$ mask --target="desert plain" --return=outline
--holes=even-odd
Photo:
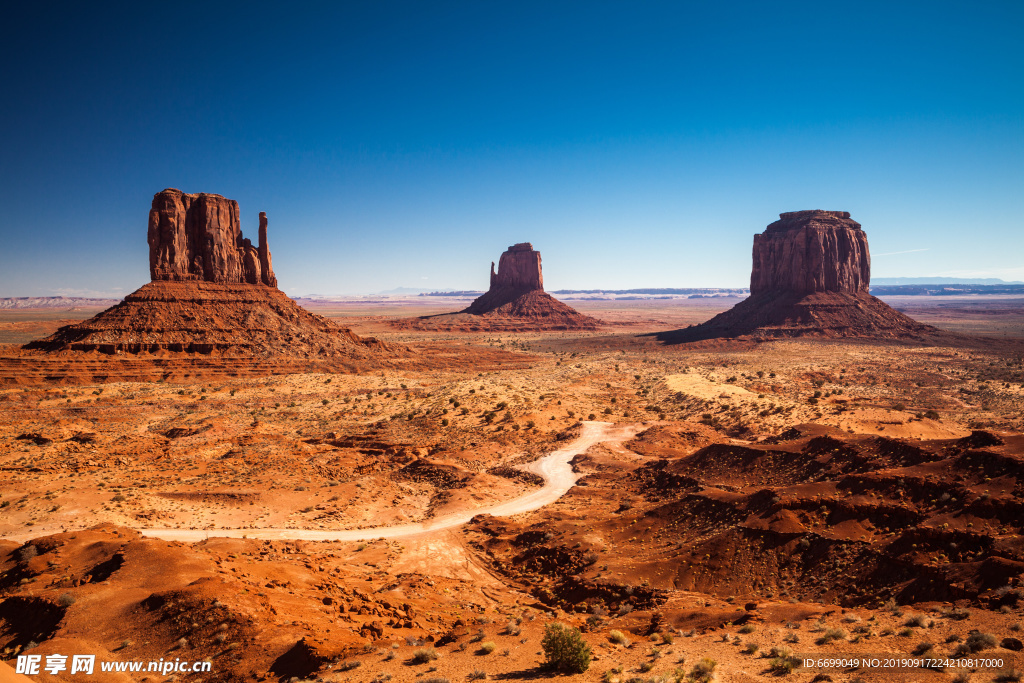
[[[257,366],[225,353],[188,364],[157,354],[145,361],[92,351],[32,359],[18,346],[99,311],[26,309],[0,312],[4,358],[0,389],[0,648],[11,665],[16,654],[89,652],[107,661],[209,660],[209,674],[95,673],[95,680],[422,681],[561,679],[619,681],[1008,681],[1020,676],[1024,613],[1024,301],[1010,297],[909,297],[888,302],[916,320],[957,335],[955,342],[821,338],[666,341],[657,333],[703,322],[737,303],[736,297],[565,301],[603,324],[596,329],[547,331],[408,329],[395,321],[457,310],[469,301],[413,297],[300,302],[309,310],[408,353],[343,373],[308,364]],[[592,654],[585,673],[545,669],[544,625],[555,622],[579,629]],[[65,672],[40,678],[75,680]]]

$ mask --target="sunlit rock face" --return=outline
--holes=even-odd
[[[149,217],[148,236],[151,278],[155,281],[200,281],[230,284],[259,284],[276,287],[277,281],[272,269],[270,252],[267,242],[267,221],[265,212],[260,214],[259,243],[255,248],[249,239],[243,238],[240,226],[238,203],[216,194],[188,194],[176,189],[165,189],[154,196]]]
[[[780,220],[770,224],[764,232],[754,236],[752,269],[750,289],[752,295],[768,292],[791,292],[801,294],[821,292],[867,293],[870,279],[870,259],[866,234],[848,212],[815,210],[781,213]]]

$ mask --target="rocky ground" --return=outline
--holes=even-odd
[[[1001,342],[945,346],[817,340],[664,345],[642,334],[712,315],[706,308],[599,308],[584,311],[623,327],[581,332],[449,334],[390,330],[386,316],[347,315],[345,327],[414,349],[414,361],[352,375],[308,371],[258,377],[202,370],[143,381],[96,381],[96,374],[35,375],[0,388],[0,633],[1,658],[12,664],[17,653],[92,653],[111,660],[210,659],[213,672],[187,680],[408,680],[525,679],[547,676],[541,644],[545,624],[555,621],[579,627],[594,656],[582,680],[700,680],[702,658],[715,659],[715,680],[1009,681],[1024,664],[1018,651],[1024,619],[1022,517],[1024,346],[1008,333]],[[635,438],[593,446],[574,460],[580,484],[543,510],[507,518],[481,516],[463,528],[404,539],[337,542],[215,538],[187,544],[142,537],[136,528],[280,528],[338,530],[410,522],[512,499],[536,489],[538,481],[514,469],[579,437],[579,421],[600,420],[631,427]],[[789,668],[783,647],[798,655],[960,655],[942,669]],[[107,673],[96,679],[143,680],[143,675]],[[970,666],[970,657],[1002,660],[1000,666]]]

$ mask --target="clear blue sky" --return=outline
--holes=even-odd
[[[513,242],[530,241],[543,253],[547,288],[745,286],[749,281],[751,238],[783,211],[817,208],[849,211],[867,230],[877,277],[939,275],[1024,280],[1024,10],[1022,2],[557,2],[395,2],[368,0],[287,5],[151,3],[8,3],[0,32],[3,72],[0,129],[0,296],[127,293],[148,281],[146,225],[152,195],[166,187],[223,194],[240,202],[244,232],[255,239],[258,211],[269,213],[271,247],[281,287],[290,294],[371,292],[400,287],[486,289],[489,266]]]

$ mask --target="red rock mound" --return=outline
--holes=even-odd
[[[405,329],[437,329],[474,331],[595,330],[602,322],[581,313],[544,292],[540,252],[534,250],[531,243],[520,243],[510,247],[500,258],[497,272],[491,263],[490,288],[467,308],[459,313],[397,321],[396,326]]]
[[[278,289],[264,286],[191,282],[160,281],[150,283],[129,295],[119,304],[84,322],[63,327],[50,337],[30,343],[24,348],[51,351],[96,351],[113,354],[123,353],[136,354],[192,353],[267,357],[280,355],[301,358],[366,358],[396,354],[400,348],[372,339],[364,339],[324,318],[299,307]]]
[[[869,294],[870,260],[866,234],[847,212],[813,210],[784,213],[761,234],[754,236],[751,297],[703,324],[658,335],[661,340],[673,343],[745,336],[764,339],[804,336],[900,339],[926,339],[942,333],[935,328],[915,321]]]

